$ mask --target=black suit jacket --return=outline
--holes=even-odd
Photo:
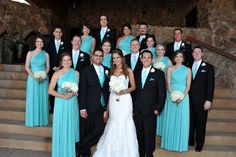
[[[141,61],[140,58],[141,53],[140,52],[139,57],[135,66],[134,71],[133,69],[134,75],[135,77],[137,73],[141,68],[142,70],[142,66],[143,66]],[[131,54],[129,54],[125,56],[125,62],[128,66],[129,67],[131,68]]]
[[[193,65],[192,49],[191,45],[183,41],[181,44],[180,49],[183,50],[185,56],[185,60],[184,65],[188,66],[186,67],[191,67],[192,63]],[[175,53],[174,52],[174,42],[170,42],[172,43],[168,43],[166,46],[166,51],[165,56],[169,57],[169,58],[173,63],[173,57]]]
[[[152,67],[147,77],[146,81],[144,85],[144,88],[142,88],[141,77],[142,70],[139,70],[138,75],[135,80],[136,82],[136,92],[134,106],[134,114],[138,114],[140,113],[144,116],[146,116],[154,114],[154,110],[156,110],[159,112],[161,112],[164,106],[166,98],[166,89],[165,76],[163,72],[159,70]]]
[[[83,69],[80,76],[80,81],[79,86],[80,84],[79,95],[79,102],[80,110],[85,109],[88,111],[86,112],[94,113],[105,109],[107,107],[105,106],[103,109],[100,102],[101,96],[102,93],[103,95],[105,100],[105,104],[107,105],[108,104],[109,94],[109,81],[107,73],[106,75],[106,71],[108,72],[109,69],[108,68],[104,66],[104,71],[105,79],[103,87],[100,84],[98,76],[95,69],[93,65],[90,65]]]
[[[101,28],[99,29],[96,31],[95,30],[94,37],[96,40],[96,49],[101,49],[103,41],[105,40],[109,40],[111,44],[111,50],[115,49],[116,47],[116,35],[115,31],[108,28],[106,32],[102,41],[101,42],[101,38],[100,34]]]
[[[58,53],[57,53],[55,44],[54,40],[55,39],[51,40],[50,41],[46,46],[46,51],[48,52],[50,61],[50,73],[51,73],[55,72],[53,70],[54,67],[59,67],[59,61],[60,55],[64,52],[68,50],[68,46],[66,45],[64,41],[61,40],[61,44],[62,43],[59,48]]]
[[[198,107],[202,107],[203,106],[205,101],[207,100],[212,102],[214,91],[215,78],[214,73],[214,67],[210,64],[206,62],[202,61],[199,67],[194,79],[192,81],[190,91],[189,93],[191,102],[194,102],[191,104],[199,105],[203,105]]]
[[[82,71],[82,69],[89,65],[90,65],[90,56],[86,53],[82,51],[79,52],[78,61],[77,60],[77,65],[74,65],[73,60],[73,55],[71,50],[70,53],[72,61],[72,68],[76,68],[74,69],[80,72]]]
[[[147,37],[152,36],[153,37],[155,42],[156,42],[155,36],[152,34],[146,34],[146,37],[141,41],[140,46],[140,53],[141,51],[142,50],[147,48],[146,42],[147,38]],[[140,36],[139,34],[136,38],[138,41],[140,37]],[[156,46],[155,44],[154,46]]]

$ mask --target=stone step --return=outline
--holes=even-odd
[[[27,76],[26,72],[12,72],[4,71],[0,71],[0,79],[4,79],[17,80],[27,80]]]
[[[26,101],[23,99],[11,99],[0,97],[0,108],[14,108],[18,109],[17,108],[21,109],[25,109]]]
[[[210,110],[208,114],[208,117],[211,119],[232,119],[236,120],[236,111],[234,110]]]
[[[25,70],[25,66],[24,65],[20,65],[6,64],[0,64],[0,71],[4,71],[15,72],[24,72]]]
[[[22,80],[0,80],[0,88],[4,88],[15,89],[26,89],[26,81]]]
[[[13,148],[0,148],[1,156],[4,157],[51,157],[51,152],[38,151],[32,150],[17,149]]]
[[[222,122],[218,121],[214,121],[208,120],[207,125],[207,131],[216,131],[225,132],[223,131],[232,132],[236,132],[236,121],[230,121],[226,120]]]
[[[0,88],[0,97],[8,98],[21,99],[25,99],[26,97],[26,90],[24,89],[14,89]]]
[[[223,98],[227,97],[225,98],[231,98],[232,97],[230,89],[222,88],[216,88],[214,92],[214,97],[216,97],[217,98],[218,97],[220,98],[225,97]]]
[[[30,150],[48,151],[51,151],[51,138],[43,137],[39,136],[25,135],[19,134],[1,133],[0,136],[0,147],[3,148],[14,148]]]
[[[234,109],[236,108],[236,99],[230,98],[214,98],[213,103],[213,108],[216,107],[225,107],[229,108]]]
[[[14,120],[0,119],[0,133],[7,133],[16,134],[29,135],[33,135],[47,137],[52,137],[52,130],[51,125],[43,127],[25,127],[24,121],[16,120]]]

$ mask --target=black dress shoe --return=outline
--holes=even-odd
[[[197,152],[201,152],[202,150],[202,146],[196,146],[195,151]]]

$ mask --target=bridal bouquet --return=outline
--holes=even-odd
[[[172,101],[175,102],[180,101],[184,98],[184,94],[180,91],[173,91],[170,96]]]
[[[38,71],[34,73],[34,78],[39,81],[44,81],[47,77],[47,75],[45,71]]]
[[[158,69],[164,71],[165,69],[165,64],[162,62],[158,62],[153,65],[153,66]]]
[[[122,91],[123,90],[127,89],[126,85],[125,84],[125,80],[117,79],[113,80],[112,79],[109,83],[111,93],[112,92],[118,93]],[[116,101],[119,101],[119,97],[118,98],[117,96]]]
[[[64,82],[62,85],[62,89],[67,93],[71,92],[72,93],[76,95],[77,95],[78,89],[78,84],[69,82]]]

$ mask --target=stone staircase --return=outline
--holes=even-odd
[[[45,127],[26,128],[24,125],[26,80],[27,76],[22,65],[0,65],[0,148],[14,148],[28,150],[34,150],[47,152],[51,152],[51,126]],[[208,121],[207,125],[206,142],[203,152],[198,153],[194,151],[194,147],[189,147],[189,152],[179,153],[166,151],[162,149],[159,149],[160,143],[160,138],[156,137],[157,143],[156,141],[157,148],[155,152],[155,157],[203,157],[235,157],[236,155],[236,99],[231,98],[229,89],[216,89],[213,108],[209,113]]]

